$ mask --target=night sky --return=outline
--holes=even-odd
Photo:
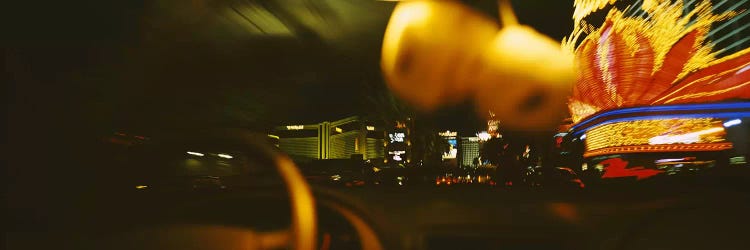
[[[350,115],[372,113],[371,94],[385,91],[379,71],[380,44],[394,2],[376,1],[193,1],[162,0],[158,1],[112,1],[84,3],[58,2],[35,6],[31,3],[21,3],[10,16],[12,22],[5,69],[10,73],[9,98],[11,121],[10,126],[29,132],[48,129],[51,123],[60,129],[67,127],[82,131],[130,130],[151,133],[165,128],[199,126],[238,126],[262,130],[274,125],[337,119]],[[571,32],[572,1],[523,0],[513,1],[519,20],[558,40]],[[275,31],[255,23],[263,32],[248,30],[248,24],[224,10],[233,8],[241,11],[249,6],[261,6],[280,19],[292,34],[263,34]],[[424,116],[435,120],[440,127],[471,131],[483,123],[473,116],[472,103],[467,103]],[[466,1],[470,6],[496,17],[496,1]],[[311,21],[304,18],[316,17]]]

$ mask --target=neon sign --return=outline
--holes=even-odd
[[[395,161],[402,161],[404,160],[402,156],[402,155],[406,154],[406,151],[402,151],[398,150],[400,151],[389,151],[388,153],[389,155],[393,155],[392,158]]]
[[[677,118],[673,119],[660,119],[625,121],[606,124],[589,129],[582,137],[586,138],[585,142],[586,150],[585,155],[596,155],[621,152],[655,152],[692,150],[690,151],[711,150],[721,150],[727,147],[724,143],[726,133],[721,120],[712,118]]]
[[[289,125],[285,127],[289,130],[300,130],[304,129],[304,125]]]
[[[391,143],[398,142],[404,142],[405,137],[405,133],[399,132],[395,133],[388,134],[389,138]]]
[[[454,132],[450,131],[447,130],[447,131],[437,133],[441,136],[446,137],[453,137],[457,136],[457,132],[453,131]]]

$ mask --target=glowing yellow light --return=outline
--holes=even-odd
[[[337,127],[335,127],[335,131],[339,133],[342,133],[343,131],[341,128]]]
[[[457,132],[453,131],[447,131],[449,130],[443,132],[439,132],[439,135],[442,136],[446,137],[450,137],[454,136],[453,137],[457,136]]]
[[[201,157],[205,155],[202,153],[197,152],[187,151],[187,154],[196,156],[200,156]]]
[[[706,149],[711,150],[717,149],[707,145],[724,142],[726,134],[721,120],[712,118],[690,118],[688,119],[661,119],[618,122],[598,126],[590,129],[584,134],[586,138],[585,144],[587,155],[617,152],[640,152],[672,150],[677,151]],[[700,144],[705,146],[693,147],[682,147],[673,144]],[[658,145],[670,145],[664,147]],[[718,148],[725,148],[725,145]]]
[[[588,151],[583,154],[584,157],[591,157],[610,154],[633,153],[671,152],[675,152],[679,151],[683,152],[702,151],[720,151],[733,148],[732,143],[726,142],[720,143],[690,144],[653,145],[625,146],[605,148]],[[603,166],[597,164],[596,168],[602,171]]]
[[[565,114],[565,104],[568,100],[568,96],[576,79],[573,54],[562,49],[559,43],[527,26],[519,25],[506,26],[498,32],[484,54],[487,69],[482,72],[481,79],[478,83],[480,91],[476,92],[477,106],[483,113],[487,110],[494,112],[497,120],[502,120],[505,127],[527,130],[547,130],[557,127]]]
[[[144,185],[138,185],[134,187],[137,189],[145,189],[149,187],[145,185]]]
[[[366,129],[369,131],[374,131],[375,129],[375,127],[373,126],[366,126]]]
[[[577,23],[581,21],[586,17],[592,13],[604,8],[607,6],[616,2],[616,0],[576,0],[574,3],[575,8],[573,18],[575,21]]]
[[[294,246],[299,249],[314,249],[317,245],[316,241],[317,231],[317,219],[316,214],[315,201],[309,186],[300,172],[298,167],[293,163],[291,159],[281,156],[276,156],[276,165],[280,175],[284,177],[290,200],[292,201],[292,228],[295,229],[292,242],[298,243]]]
[[[223,154],[219,153],[221,154],[217,154],[217,156],[223,158],[227,159],[231,159],[234,157],[228,154]]]
[[[724,127],[716,127],[694,132],[685,134],[675,135],[667,135],[657,136],[649,139],[649,144],[673,144],[680,143],[685,144],[696,143],[701,141],[701,136],[703,135],[715,133],[724,131]]]
[[[640,6],[630,6],[625,9],[619,9],[613,5],[617,0],[574,0],[574,31],[563,40],[563,48],[576,56],[579,76],[573,97],[568,104],[574,122],[578,122],[598,111],[628,106],[670,103],[684,99],[723,94],[728,88],[710,93],[700,93],[682,96],[672,96],[681,89],[691,87],[692,83],[684,84],[680,82],[690,74],[731,58],[733,54],[717,60],[717,55],[723,51],[715,48],[709,37],[711,29],[718,23],[737,16],[738,11],[729,11],[714,13],[715,8],[709,0],[692,1],[672,0],[644,0]],[[603,26],[596,28],[583,20],[587,15],[611,6]],[[681,88],[668,88],[678,83]],[[723,73],[717,72],[709,77]]]
[[[471,94],[472,89],[476,87],[477,71],[482,60],[480,56],[499,29],[496,21],[458,1],[405,1],[398,4],[392,14],[384,35],[381,60],[381,66],[388,85],[393,92],[422,110],[432,110],[445,103],[456,102]],[[452,77],[444,77],[449,71]]]
[[[289,130],[300,130],[304,129],[304,125],[289,125],[285,127]]]

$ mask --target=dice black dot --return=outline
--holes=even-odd
[[[546,94],[541,90],[536,90],[532,91],[519,105],[519,110],[523,112],[530,112],[535,110],[539,108],[543,105],[547,98],[546,99]]]
[[[407,74],[411,69],[413,65],[414,61],[414,50],[408,46],[404,46],[404,43],[402,43],[398,53],[396,62],[395,66],[396,66],[395,70],[399,75],[403,74]]]

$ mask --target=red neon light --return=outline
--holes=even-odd
[[[636,176],[638,180],[649,178],[660,173],[665,171],[653,169],[647,169],[641,166],[635,167],[627,168],[628,162],[623,160],[619,158],[612,158],[601,162],[601,164],[605,166],[605,171],[601,178],[616,178]]]

